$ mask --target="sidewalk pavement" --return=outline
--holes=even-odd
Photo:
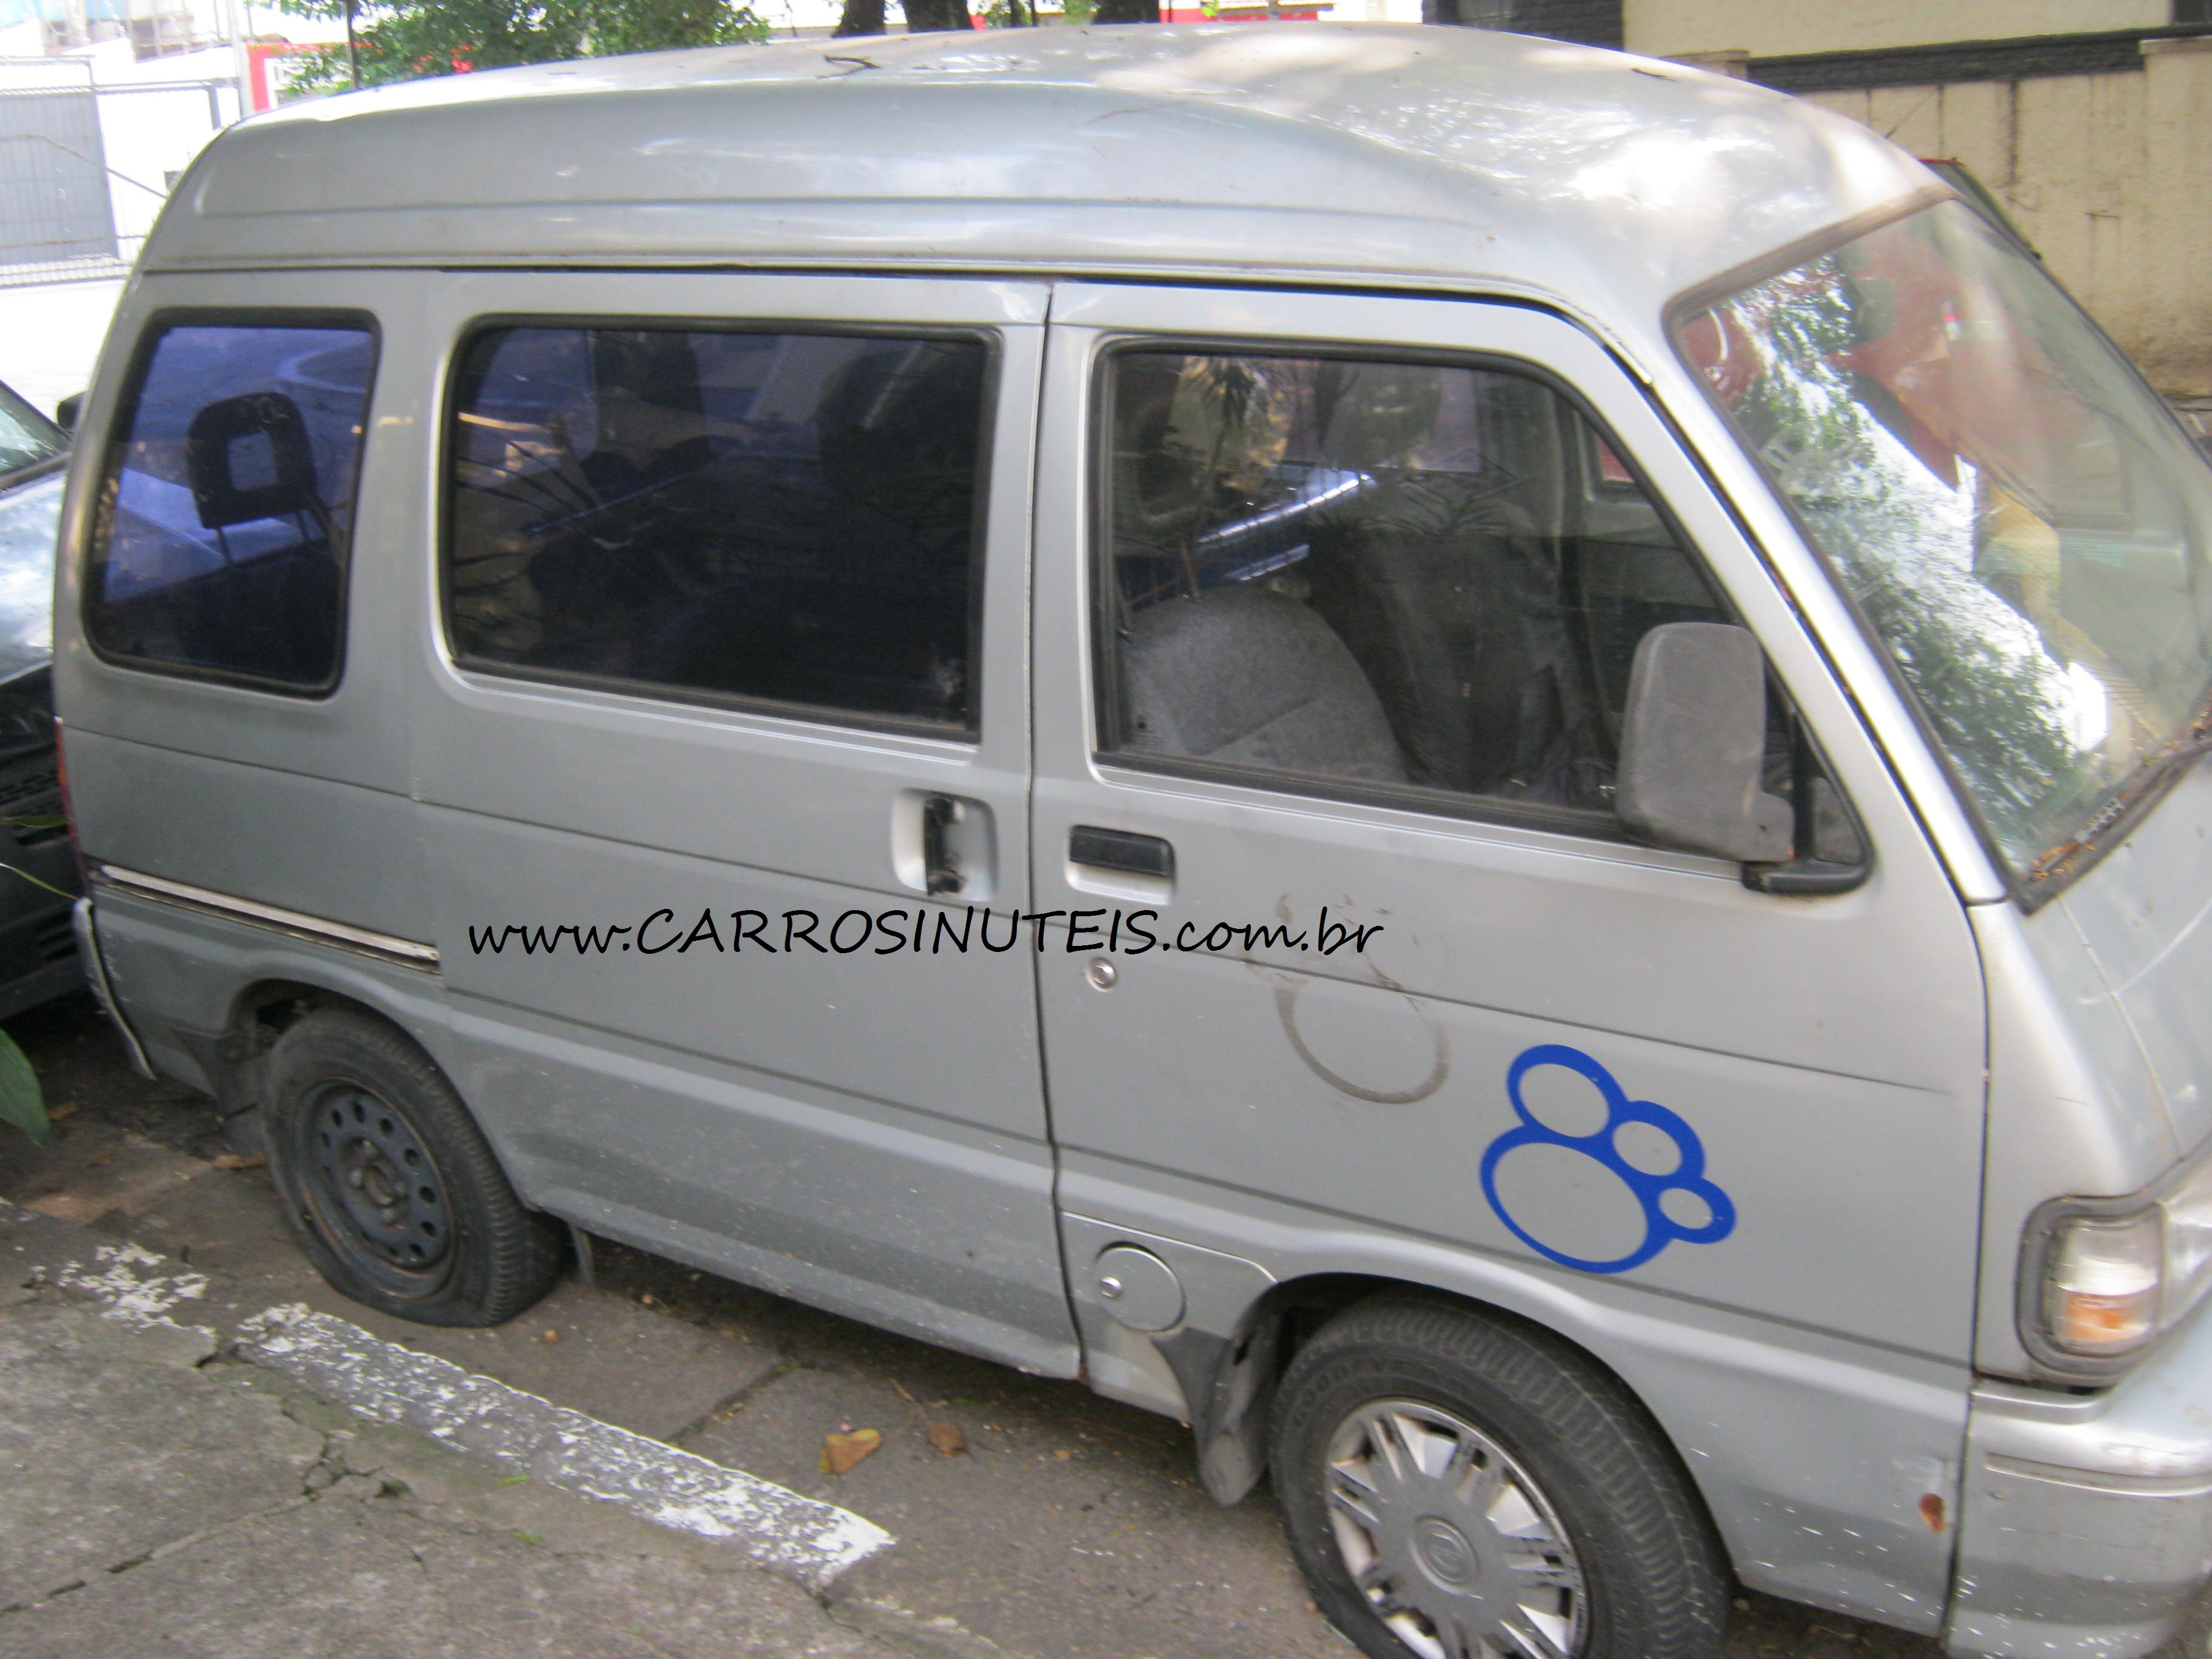
[[[927,1626],[861,1606],[838,1607],[748,1560],[742,1541],[653,1523],[615,1502],[595,1501],[404,1426],[345,1411],[284,1376],[222,1288],[177,1262],[71,1223],[0,1203],[0,1659],[151,1655],[267,1659],[498,1659],[550,1654],[697,1659],[766,1653],[800,1659],[873,1659],[949,1651]],[[873,1618],[890,1624],[893,1647],[848,1626]]]

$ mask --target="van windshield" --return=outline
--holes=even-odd
[[[1681,319],[1676,343],[1723,405],[1857,604],[1911,691],[2014,877],[2031,884],[2078,866],[2127,805],[2170,775],[2212,726],[2212,468],[2142,379],[2039,267],[1964,204],[1950,201],[1899,220]]]

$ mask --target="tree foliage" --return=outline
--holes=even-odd
[[[357,9],[356,33],[361,85],[376,85],[459,72],[594,56],[762,40],[769,27],[739,0],[363,0]],[[343,90],[350,83],[346,47],[337,43],[302,57],[292,85],[303,92]],[[283,9],[295,15],[332,20],[344,16],[344,0],[277,0]]]
[[[965,0],[903,0],[902,7],[908,33],[919,33],[973,29],[974,22]],[[836,35],[842,37],[882,34],[887,32],[885,0],[845,0]]]

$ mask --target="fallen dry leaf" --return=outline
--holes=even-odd
[[[105,1152],[94,1156],[86,1161],[90,1167],[104,1167],[114,1163],[114,1154],[111,1152]]]
[[[259,1153],[248,1155],[224,1152],[216,1156],[211,1161],[215,1168],[228,1170],[244,1170],[263,1168],[268,1162],[266,1155]]]
[[[848,1432],[833,1431],[825,1435],[820,1463],[821,1472],[843,1475],[880,1446],[882,1438],[880,1431],[871,1427]]]
[[[75,1114],[79,1109],[79,1103],[69,1102],[48,1109],[46,1115],[50,1122],[61,1121]]]
[[[927,1434],[931,1444],[945,1457],[951,1457],[965,1450],[967,1443],[963,1431],[957,1424],[945,1420],[928,1420],[927,1426]]]
[[[1063,1448],[1055,1449],[1052,1455],[1055,1461],[1066,1462],[1070,1460],[1073,1455],[1070,1449]]]

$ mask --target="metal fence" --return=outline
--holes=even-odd
[[[91,66],[77,59],[0,59],[0,286],[123,275],[127,271],[178,175],[210,137],[236,117],[237,89],[230,81],[176,81],[94,84]]]

